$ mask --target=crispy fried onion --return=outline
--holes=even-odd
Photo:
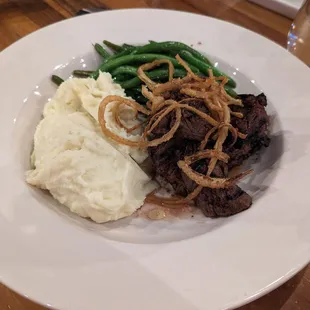
[[[217,158],[217,159],[226,163],[227,163],[229,159],[229,155],[228,155],[225,153],[217,150],[213,150],[207,149],[208,150],[201,151],[189,156],[185,156],[184,158],[184,162],[189,165],[201,159],[208,158]]]
[[[166,198],[167,197],[161,197],[156,195],[156,192],[154,192],[146,196],[145,202],[148,203],[155,204],[163,207],[170,208],[181,208],[186,207],[190,204],[191,200],[186,200],[186,198],[178,196]]]
[[[105,112],[108,105],[113,102],[119,103],[120,102],[133,108],[146,115],[150,115],[150,111],[146,109],[134,101],[117,96],[108,96],[104,98],[99,107],[98,116],[99,123],[103,132],[106,136],[119,143],[124,144],[129,146],[143,148],[156,146],[170,140],[179,127],[181,120],[181,109],[175,105],[174,106],[176,114],[176,119],[174,124],[169,131],[160,138],[149,141],[144,140],[143,137],[140,141],[135,141],[123,138],[111,131],[107,126],[105,118]]]
[[[201,79],[201,78],[195,75],[187,63],[186,63],[177,53],[176,58],[179,64],[183,66],[186,71],[187,71],[188,75],[189,76],[194,79],[200,81]]]
[[[154,94],[148,90],[146,86],[144,84],[142,87],[142,92],[143,96],[149,99],[147,106],[152,112],[153,113],[158,110],[161,105],[164,104],[165,99],[161,96],[154,96]]]
[[[119,127],[125,129],[127,133],[130,133],[143,126],[146,122],[146,121],[141,122],[129,128],[123,124],[121,120],[119,114],[120,114],[119,110],[120,111],[121,102],[117,102],[113,108],[112,111],[112,115],[114,119],[114,120]],[[138,115],[138,111],[137,109],[134,118],[135,119],[137,119]]]
[[[150,63],[147,63],[142,65],[138,68],[137,73],[138,77],[145,83],[150,90],[153,90],[157,84],[157,83],[153,81],[146,75],[144,71],[148,70],[153,69],[153,68],[165,63],[168,64],[169,72],[169,80],[170,82],[173,78],[174,72],[174,67],[171,61],[167,59],[158,59],[160,60],[156,60]]]
[[[185,76],[187,77],[181,78],[176,78],[172,80],[162,84],[158,84],[152,93],[156,96],[168,91],[171,91],[180,89],[184,83],[186,83],[192,80],[192,77],[189,75]]]
[[[214,178],[207,175],[204,175],[194,171],[185,161],[179,161],[178,164],[179,168],[191,179],[201,186],[204,187],[213,188],[211,189],[225,188],[230,187],[243,178],[253,172],[253,170],[248,170],[233,177],[229,178]]]
[[[99,123],[104,134],[116,142],[133,147],[144,148],[157,146],[168,141],[173,138],[181,123],[182,115],[182,110],[187,110],[206,120],[212,127],[201,142],[199,152],[189,156],[185,156],[183,160],[178,161],[178,166],[186,176],[195,182],[198,186],[186,197],[175,197],[167,198],[156,196],[155,192],[148,195],[146,201],[158,204],[162,206],[175,208],[190,204],[194,200],[204,187],[208,187],[214,189],[230,187],[253,171],[251,170],[246,171],[229,178],[218,178],[211,176],[218,161],[229,162],[229,156],[222,151],[229,132],[231,133],[231,140],[229,147],[235,143],[238,138],[245,139],[246,135],[240,132],[230,124],[231,115],[243,119],[243,113],[231,111],[230,105],[244,106],[240,99],[236,99],[227,94],[224,86],[228,81],[227,77],[215,77],[212,70],[209,70],[209,77],[200,77],[194,74],[190,67],[178,54],[176,58],[179,64],[183,66],[188,74],[182,78],[173,78],[174,70],[172,62],[168,60],[156,60],[151,63],[144,64],[138,68],[138,77],[146,84],[142,86],[142,94],[149,100],[145,108],[134,101],[117,96],[108,96],[100,103],[98,114]],[[144,114],[147,118],[146,125],[141,139],[137,141],[130,140],[119,136],[108,127],[104,116],[108,106],[112,101],[115,105],[111,111],[116,124],[129,133],[145,124],[141,123],[131,128],[127,128],[121,121],[119,114],[121,104],[129,106],[136,111],[136,120],[138,112]],[[169,65],[169,81],[165,83],[156,83],[147,76],[146,71],[165,63]],[[168,132],[153,140],[148,140],[162,120],[168,115],[173,113],[176,115],[172,117],[173,124]],[[194,171],[191,165],[200,159],[209,159],[207,173],[204,175]],[[209,112],[206,113],[190,105],[193,99],[201,99]],[[189,97],[179,101],[167,99],[175,90]],[[213,149],[206,149],[211,137]]]

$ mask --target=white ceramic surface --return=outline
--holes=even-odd
[[[179,12],[141,9],[104,12],[71,19],[48,27],[26,37],[0,53],[0,76],[1,94],[0,135],[1,146],[0,161],[1,202],[0,209],[0,281],[22,294],[47,306],[67,310],[104,309],[123,310],[127,309],[212,310],[229,309],[250,301],[277,287],[308,263],[310,256],[310,214],[307,178],[310,172],[309,156],[310,140],[309,69],[285,50],[268,40],[240,27],[207,17]],[[261,88],[270,100],[268,110],[272,117],[272,144],[255,163],[255,174],[242,184],[255,198],[251,209],[236,216],[225,219],[212,220],[203,218],[199,213],[194,216],[153,222],[139,218],[131,218],[104,225],[98,225],[74,216],[47,195],[26,185],[23,175],[29,164],[32,136],[44,104],[56,89],[47,79],[54,70],[66,78],[74,67],[92,68],[99,62],[90,43],[99,42],[103,39],[109,39],[118,43],[145,43],[149,39],[160,41],[168,40],[183,41],[212,56],[222,69],[236,76],[240,91],[258,93]]]

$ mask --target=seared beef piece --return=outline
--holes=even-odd
[[[205,136],[208,130],[213,127],[194,113],[187,110],[182,110],[182,120],[179,128],[172,139],[156,147],[150,147],[148,150],[157,176],[165,183],[170,183],[177,194],[185,196],[192,192],[197,185],[182,172],[177,166],[177,162],[186,156],[196,153],[199,149],[200,142]],[[244,119],[239,119],[233,116],[230,123],[242,133],[248,134],[246,140],[238,139],[233,147],[229,147],[229,136],[224,146],[224,151],[229,154],[230,160],[227,165],[222,162],[218,162],[213,172],[212,176],[217,177],[227,177],[228,170],[235,166],[239,165],[247,158],[257,151],[263,146],[268,146],[270,141],[268,134],[268,129],[269,119],[265,111],[266,101],[266,97],[262,94],[256,97],[252,95],[241,95],[240,97],[245,107],[231,106],[232,110],[236,112],[240,112],[244,114]],[[202,210],[206,216],[211,217],[227,216],[232,215],[247,209],[252,205],[252,198],[236,185],[226,189],[216,189],[204,188],[195,200],[196,206]],[[148,138],[153,139],[158,138],[169,131],[175,121],[175,113],[169,113],[159,124]],[[208,165],[208,159],[199,161],[191,165],[193,169],[202,174],[206,174]],[[187,103],[204,112],[209,113],[203,101],[198,99],[194,99]],[[178,101],[186,97],[175,90],[170,98]],[[211,139],[207,148],[212,148],[214,143]]]
[[[176,135],[183,139],[189,139],[198,141],[202,141],[207,133],[212,127],[209,123],[196,114],[188,110],[183,109],[182,114],[182,120],[179,128]],[[205,113],[209,113],[205,103],[201,100],[198,99],[191,101],[189,105]]]
[[[213,127],[198,115],[188,110],[184,109],[182,111],[182,120],[178,130],[174,138],[194,140],[199,141],[203,140],[208,130],[209,130]],[[171,113],[162,119],[159,125],[154,129],[150,138],[152,139],[157,138],[168,132],[173,125],[175,120],[175,113]],[[186,103],[205,113],[208,113],[208,109],[202,100],[198,99],[194,99]],[[181,100],[180,98],[177,100]]]
[[[252,203],[252,199],[250,195],[249,195],[236,185],[232,186],[233,187],[222,189],[217,189],[203,188],[199,195],[195,198],[195,205],[202,210],[205,216],[214,218],[217,217],[224,217],[233,215],[245,210],[249,208]],[[222,162],[218,162],[213,172],[213,176],[220,178],[227,177],[228,171],[228,165]],[[197,185],[195,182],[190,179],[182,172],[182,177],[188,193],[192,192]],[[207,163],[206,160],[204,166],[201,162],[199,173],[206,174],[208,165],[208,161]],[[195,166],[195,170],[198,171],[196,168]]]
[[[196,206],[201,209],[205,216],[214,218],[215,217],[225,217],[233,215],[243,211],[249,208],[252,203],[252,199],[250,195],[249,195],[236,185],[235,185],[226,189],[216,189],[204,188],[201,192],[197,197],[195,201]]]
[[[182,177],[182,171],[178,168],[177,163],[180,160],[185,156],[193,154],[197,152],[199,148],[199,143],[188,140],[178,141],[175,137],[167,142],[160,145],[156,147],[152,147],[148,148],[149,154],[153,164],[153,167],[159,180],[165,181],[161,184],[164,188],[165,186],[164,182],[170,183],[176,193],[183,196],[187,195],[188,191]]]
[[[220,178],[224,178],[228,176],[228,165],[223,162],[218,161],[213,171],[211,176],[214,177]],[[204,175],[207,173],[209,160],[201,160],[192,165],[192,166],[195,171],[200,173]],[[185,185],[187,190],[187,193],[191,193],[197,186],[197,185],[194,181],[189,178],[182,171],[181,173],[182,177],[182,181]]]
[[[269,147],[270,139],[268,135],[269,118],[265,110],[267,104],[267,100],[265,94],[261,94],[257,96],[251,95],[239,95],[239,97],[242,101],[245,107],[232,106],[232,111],[243,113],[244,117],[240,119],[232,116],[231,124],[241,132],[247,134],[247,138],[244,140],[238,139],[234,146],[231,148],[225,148],[224,151],[230,156],[229,167],[230,168],[241,165],[243,161],[263,147]]]
[[[179,101],[186,98],[190,98],[190,97],[184,94],[180,93],[180,91],[178,90],[173,90],[168,92],[163,95],[165,99],[169,99],[177,101]]]

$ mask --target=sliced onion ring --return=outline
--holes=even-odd
[[[153,81],[146,75],[144,71],[148,70],[153,69],[153,68],[165,63],[168,64],[169,70],[169,80],[170,82],[173,78],[174,72],[174,67],[171,61],[167,59],[160,59],[158,60],[154,60],[154,61],[150,63],[146,63],[140,66],[137,71],[138,77],[146,84],[148,88],[152,90],[156,87],[157,83]]]
[[[179,161],[178,164],[179,168],[191,179],[193,180],[199,185],[203,187],[206,187],[214,189],[222,188],[226,188],[230,187],[243,178],[253,172],[253,170],[248,170],[233,177],[229,178],[213,178],[207,175],[203,175],[194,171],[193,170],[185,161]]]
[[[187,163],[186,164],[190,165],[195,162],[201,159],[208,158],[216,158],[226,163],[227,163],[230,157],[226,153],[219,151],[215,150],[211,150],[207,149],[208,150],[201,151],[189,156],[185,156],[183,160]]]

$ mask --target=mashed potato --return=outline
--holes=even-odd
[[[156,185],[150,179],[131,158],[141,161],[146,157],[145,153],[129,147],[116,145],[103,136],[97,120],[98,106],[103,97],[112,94],[124,96],[124,92],[119,85],[114,84],[109,74],[101,74],[97,81],[90,79],[72,79],[67,81],[60,86],[53,99],[45,106],[43,119],[37,127],[34,138],[34,149],[32,157],[33,169],[26,173],[26,179],[28,183],[43,189],[49,190],[53,197],[79,215],[83,217],[88,217],[95,221],[100,223],[121,218],[130,215],[142,205],[146,195],[155,189]],[[108,110],[106,117],[109,121],[109,127],[120,135],[127,135],[126,131],[121,133],[114,123]],[[124,107],[123,115],[129,114],[134,112]],[[129,138],[140,138],[139,133]]]
[[[96,123],[99,128],[98,117],[98,113],[99,105],[103,98],[109,95],[115,95],[125,97],[125,93],[119,84],[113,82],[111,75],[108,73],[100,73],[100,74],[97,80],[91,79],[92,78],[80,79],[76,78],[70,79],[61,84],[52,100],[46,104],[43,114],[45,116],[59,114],[68,114],[79,111],[82,112],[88,112],[96,122]],[[115,104],[111,103],[106,110],[105,117],[108,128],[118,135],[131,140],[139,140],[141,132],[137,131],[133,133],[129,134],[123,129],[119,128],[112,117],[112,110]],[[147,155],[146,151],[124,145],[118,144],[111,140],[108,141],[115,147],[124,153],[129,154],[136,162],[141,163],[146,159]],[[120,111],[122,118],[122,120],[127,127],[131,127],[137,124],[137,120],[133,120],[133,114],[136,113],[132,109],[122,105]]]

